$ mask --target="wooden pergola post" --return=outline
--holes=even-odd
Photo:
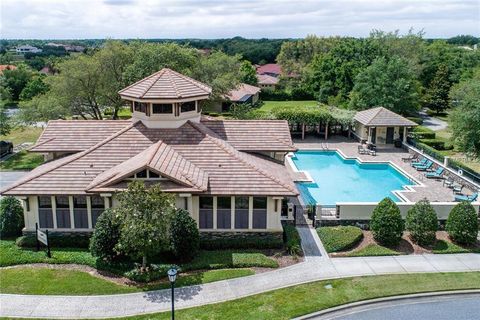
[[[325,140],[329,139],[328,138],[328,130],[329,124],[330,123],[326,122],[325,129]]]
[[[305,136],[305,125],[306,124],[302,123],[302,140],[304,140]]]

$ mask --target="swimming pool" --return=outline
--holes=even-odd
[[[310,183],[298,183],[297,185],[302,197],[306,203],[316,203],[326,206],[330,206],[334,205],[338,202],[377,202],[386,197],[390,197],[393,201],[402,201],[391,191],[398,190],[402,190],[404,186],[416,184],[389,163],[362,163],[354,159],[344,159],[337,151],[297,151],[291,159],[298,170],[308,172],[312,178],[314,182]]]

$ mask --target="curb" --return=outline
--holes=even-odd
[[[327,309],[294,318],[291,320],[303,320],[312,319],[316,317],[323,316],[328,316],[328,315],[343,311],[350,308],[367,306],[376,304],[381,303],[399,301],[418,298],[439,297],[449,297],[457,295],[475,295],[480,294],[480,289],[473,289],[471,290],[464,290],[444,291],[402,295],[387,297],[378,298],[350,303]]]

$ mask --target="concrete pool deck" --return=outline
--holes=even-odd
[[[402,160],[402,158],[409,157],[410,154],[405,150],[401,148],[378,148],[376,156],[366,155],[358,153],[358,142],[348,138],[335,136],[330,139],[326,140],[320,138],[308,137],[303,140],[298,140],[294,139],[294,143],[297,148],[301,150],[325,150],[326,145],[329,150],[339,150],[346,158],[357,158],[364,162],[389,162],[421,184],[410,187],[416,192],[406,191],[401,191],[400,194],[410,202],[416,202],[425,198],[432,202],[450,202],[454,200],[454,194],[451,189],[444,186],[442,180],[430,179],[424,178],[424,172],[420,172],[410,166],[410,163]],[[464,187],[463,192],[467,194],[473,193]]]

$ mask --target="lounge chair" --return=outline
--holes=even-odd
[[[444,168],[443,167],[439,167],[433,172],[429,172],[425,173],[425,177],[430,178],[442,178],[442,176],[444,172]]]
[[[416,170],[419,171],[426,171],[432,167],[433,166],[433,162],[429,160],[428,160],[425,165],[421,166],[415,166]]]
[[[413,162],[411,164],[412,167],[421,166],[425,165],[426,164],[428,160],[427,158],[423,158],[423,159],[419,161]]]
[[[478,192],[469,196],[465,195],[455,195],[455,201],[459,202],[462,201],[467,201],[471,202],[475,201],[478,197]]]
[[[358,153],[361,154],[367,154],[368,152],[369,151],[362,146],[364,145],[358,145]]]
[[[411,156],[402,158],[402,161],[407,162],[413,162],[414,160],[418,160],[418,156],[416,155],[409,155]]]
[[[460,194],[464,187],[463,185],[457,184],[459,185],[454,185],[453,188],[452,187],[454,193],[456,194]]]
[[[367,150],[368,154],[374,156],[376,156],[376,149],[371,149]]]
[[[443,181],[443,185],[447,187],[448,188],[453,188],[454,183],[455,181],[451,178],[449,177]]]

